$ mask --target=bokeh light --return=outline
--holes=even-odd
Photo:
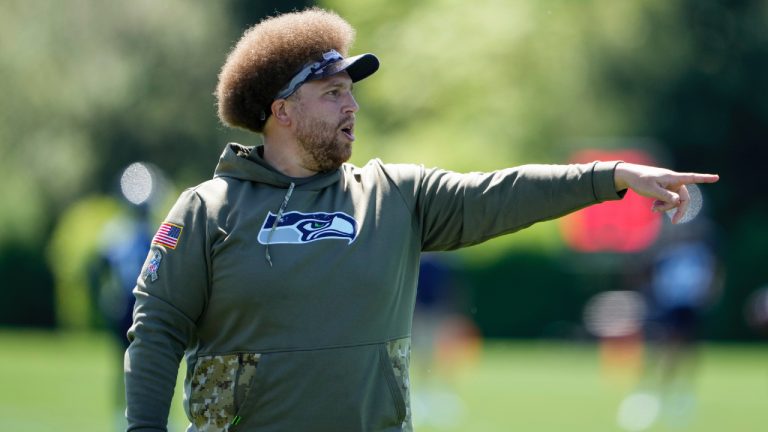
[[[143,204],[151,197],[154,185],[154,181],[152,173],[149,167],[145,164],[141,162],[135,162],[128,166],[124,171],[121,177],[120,182],[121,191],[127,200],[135,205],[139,205]]]
[[[621,337],[630,335],[637,332],[640,328],[647,308],[641,295],[633,291],[607,291],[596,295],[589,300],[584,310],[584,322],[587,329],[590,333],[598,337]]]

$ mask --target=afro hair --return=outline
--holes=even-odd
[[[261,133],[271,112],[271,105],[275,96],[305,64],[322,58],[323,53],[335,48],[345,58],[356,34],[349,23],[335,13],[316,8],[310,8],[303,11],[288,13],[268,18],[247,30],[229,54],[219,74],[215,95],[217,99],[219,119],[226,125]]]

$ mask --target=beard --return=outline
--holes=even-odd
[[[302,159],[305,168],[318,172],[336,170],[351,157],[351,142],[340,139],[339,130],[345,120],[335,124],[305,115],[299,115],[295,134],[299,146],[304,152]]]

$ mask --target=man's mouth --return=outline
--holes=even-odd
[[[350,141],[354,141],[355,137],[354,136],[354,125],[351,124],[343,126],[340,130]]]

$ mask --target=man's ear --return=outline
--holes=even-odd
[[[286,99],[278,99],[273,101],[271,105],[272,116],[282,125],[286,126],[291,123],[291,119],[286,106],[288,102]]]

